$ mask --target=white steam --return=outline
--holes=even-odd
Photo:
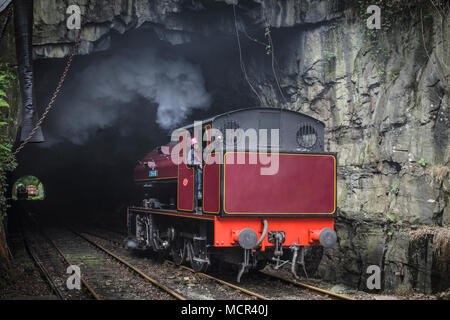
[[[204,87],[204,81],[200,69],[192,64],[180,58],[169,58],[158,55],[154,49],[144,49],[138,52],[123,52],[110,57],[92,65],[77,75],[70,91],[64,95],[72,97],[64,100],[64,105],[57,112],[57,134],[78,144],[82,144],[99,128],[106,128],[116,124],[120,121],[121,108],[126,108],[126,104],[140,97],[148,101],[148,108],[157,105],[156,122],[162,129],[170,129],[178,125],[195,109],[203,109],[209,107],[211,99]],[[149,123],[154,119],[148,119]]]

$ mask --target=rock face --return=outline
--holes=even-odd
[[[86,8],[86,1],[79,1],[82,12],[88,12],[79,55],[108,48],[112,32],[124,33],[133,28],[147,27],[153,29],[161,40],[174,44],[188,43],[199,36],[235,35],[232,4],[237,4],[238,24],[242,36],[245,27],[262,30],[268,26],[272,38],[276,64],[269,67],[258,55],[245,54],[248,71],[264,104],[269,107],[282,107],[306,113],[325,122],[327,151],[338,152],[338,216],[336,226],[339,239],[339,247],[325,251],[316,274],[328,280],[341,281],[365,290],[369,265],[378,265],[382,272],[382,289],[386,291],[416,289],[428,293],[449,288],[450,241],[448,236],[450,224],[450,162],[449,132],[450,128],[450,8],[425,6],[419,1],[400,1],[395,5],[381,5],[383,21],[381,30],[367,30],[365,10],[369,4],[364,1],[278,1],[274,0],[234,1],[196,1],[166,0],[154,1],[120,0],[110,1],[100,0]],[[52,1],[36,0],[34,10],[34,53],[36,58],[50,58],[67,56],[76,34],[65,27],[67,1]],[[268,42],[263,36],[259,41]]]

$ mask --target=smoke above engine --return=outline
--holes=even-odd
[[[169,56],[162,51],[154,48],[144,48],[139,50],[122,49],[87,67],[75,75],[61,97],[64,105],[56,109],[53,122],[55,125],[52,129],[54,136],[48,140],[55,142],[67,139],[78,145],[84,144],[99,129],[103,129],[113,126],[122,127],[123,134],[127,132],[126,125],[121,124],[121,115],[128,105],[139,99],[140,103],[148,103],[148,108],[156,108],[156,119],[148,119],[149,123],[154,121],[163,129],[172,129],[179,125],[195,110],[207,109],[211,104],[211,96],[205,89],[203,76],[199,67],[178,56]]]

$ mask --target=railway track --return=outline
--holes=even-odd
[[[169,273],[167,270],[162,270],[160,263],[156,266],[151,261],[144,258],[135,256],[128,250],[118,245],[117,239],[110,239],[106,237],[95,234],[91,231],[83,231],[81,234],[100,247],[118,256],[126,256],[126,260],[130,261],[133,265],[137,265],[142,269],[149,269],[152,265],[155,267],[151,272],[162,282],[170,283],[172,286],[180,288],[189,299],[213,299],[217,300],[226,299],[236,299],[245,300],[252,299],[269,300],[268,298],[251,291],[244,289],[222,280],[213,277],[206,274],[196,273],[191,269],[185,266],[177,267],[170,261],[166,260],[164,262],[166,267],[171,269]],[[195,290],[192,289],[193,285],[199,288],[207,294],[201,296],[196,294]]]
[[[168,300],[175,299],[184,300],[184,297],[153,279],[137,268],[110,252],[90,241],[85,237],[73,231],[69,230],[62,232],[60,229],[53,232],[51,237],[56,245],[69,262],[80,267],[81,273],[92,289],[101,300],[112,299],[137,299]]]
[[[356,299],[343,295],[332,292],[324,289],[301,282],[284,278],[280,276],[268,273],[263,271],[259,271],[262,275],[291,284],[308,289],[309,290],[334,298],[342,300],[356,300]],[[252,291],[236,285],[211,275],[203,273],[195,273],[197,274],[214,280],[218,282],[231,287],[248,294],[256,297],[262,300],[272,300],[267,297]],[[194,270],[185,266],[179,266],[194,273],[196,272]]]
[[[255,297],[260,300],[270,300],[270,298],[268,298],[262,295],[252,291],[246,289],[221,279],[205,273],[198,273],[196,272],[192,269],[183,265],[180,265],[179,267],[189,271],[198,275],[215,281],[219,283],[247,294],[247,295]],[[172,261],[166,260],[168,263],[174,265]]]
[[[324,289],[296,280],[287,279],[281,276],[268,273],[269,272],[262,271],[258,271],[263,275],[277,279],[287,283],[293,284],[293,285],[305,288],[318,293],[330,296],[330,297],[342,300],[358,300],[351,297],[335,293],[331,291]]]
[[[310,292],[320,299],[327,297],[332,299],[349,300],[357,300],[351,297],[335,293],[315,286],[299,281],[290,280],[281,276],[272,274],[264,271],[260,271],[258,276],[275,281],[282,282],[298,289],[300,287]],[[267,294],[258,293],[259,290],[255,286],[245,287],[245,284],[240,286],[233,284],[231,280],[227,281],[220,277],[204,273],[197,273],[192,269],[182,265],[180,268],[188,271],[198,276],[212,280],[241,292],[249,296],[255,297],[260,300],[270,300],[280,298],[273,296],[268,298]],[[113,234],[112,239],[107,236],[101,236],[91,231],[87,231],[87,233],[94,237],[110,242],[113,246],[122,243],[117,239],[121,238],[119,234]],[[170,261],[165,261],[169,264],[174,267],[176,266]],[[295,295],[291,297],[294,298]]]
[[[221,284],[242,292],[247,295],[254,297],[261,300],[271,300],[264,296],[238,286],[231,283],[215,277],[204,273],[197,273],[192,269],[186,266],[182,265],[178,267],[206,278],[217,282]],[[103,239],[112,243],[119,246],[124,247],[123,242],[119,240],[116,236],[120,233],[107,229],[103,230],[116,235],[112,237],[102,237],[98,235],[91,232],[85,231],[89,235],[99,238]],[[169,264],[175,267],[175,265],[172,261],[164,260]],[[106,250],[93,241],[91,242],[95,245],[98,245],[102,250]],[[89,238],[88,241],[92,241]]]
[[[185,298],[173,290],[162,284],[158,281],[152,278],[138,268],[134,266],[124,259],[106,249],[99,244],[83,235],[75,231],[71,231],[77,235],[88,242],[93,246],[97,248],[114,259],[130,269],[155,286],[166,292],[172,296],[179,300],[187,300]]]
[[[255,292],[253,292],[221,279],[205,273],[197,273],[192,269],[186,266],[182,265],[178,267],[185,270],[197,275],[214,281],[220,284],[242,292],[247,295],[254,297],[260,300],[271,300],[266,297]],[[122,242],[120,241],[118,237],[123,236],[119,233],[108,229],[104,229],[100,227],[98,228],[104,230],[111,235],[106,237],[87,231],[86,233],[98,238],[101,238],[112,243],[116,245],[122,246]],[[174,267],[176,267],[172,261],[164,260],[169,264]]]
[[[26,220],[26,230],[23,234],[24,246],[54,293],[62,300],[77,299],[94,299],[98,300],[109,299],[150,299],[154,300],[161,299],[166,300],[173,299],[186,300],[183,296],[156,281],[137,268],[81,235],[68,229],[57,228],[42,230],[36,221]],[[70,274],[66,273],[68,266],[76,266],[80,268],[81,274],[80,280],[82,284],[81,289],[69,289],[66,282]],[[131,272],[124,272],[126,270]]]
[[[51,276],[49,271],[47,269],[44,264],[31,247],[30,248],[29,242],[26,238],[24,234],[23,236],[24,246],[26,250],[36,266],[37,266],[40,271],[41,274],[51,289],[54,294],[61,300],[66,300],[64,296]]]
[[[34,229],[29,225],[22,231],[25,248],[36,265],[39,269],[43,278],[44,278],[54,294],[61,300],[85,300],[96,299],[96,296],[88,289],[90,289],[88,285],[84,283],[84,279],[80,279],[83,281],[83,287],[79,290],[70,290],[66,283],[68,277],[67,268],[70,264],[65,257],[51,241],[40,230]]]

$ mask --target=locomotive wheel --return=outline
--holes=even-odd
[[[177,265],[180,265],[184,263],[186,259],[186,247],[185,243],[181,240],[182,241],[177,241],[173,247],[171,249],[171,254],[173,262]]]
[[[205,272],[209,266],[209,262],[205,261],[208,259],[206,252],[206,246],[202,245],[201,241],[195,241],[189,240],[187,243],[187,247],[190,264],[192,268],[196,272]]]

